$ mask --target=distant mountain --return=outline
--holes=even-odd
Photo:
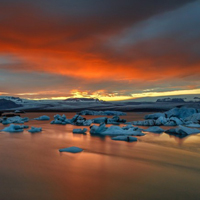
[[[2,99],[0,99],[0,108],[1,110],[5,109],[16,108],[21,106],[21,104],[17,104],[14,102],[10,100]]]
[[[1,96],[0,94],[0,101],[1,99],[8,100],[9,100],[17,104],[21,104],[26,102],[26,100],[24,99],[18,98],[20,97],[6,96]]]
[[[90,98],[69,98],[63,101],[72,102],[102,102],[98,99]]]
[[[179,102],[185,102],[183,98],[164,98],[162,99],[157,99],[156,103],[157,102],[176,102],[174,103]]]

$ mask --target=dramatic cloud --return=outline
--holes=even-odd
[[[103,0],[99,1],[45,0],[41,1],[37,0],[2,0],[0,10],[0,24],[1,28],[0,35],[0,93],[18,94],[34,98],[59,97],[74,95],[73,91],[77,91],[79,95],[86,96],[120,96],[124,98],[132,97],[134,93],[140,94],[146,91],[161,92],[183,90],[198,89],[200,85],[199,79],[200,71],[200,24],[199,19],[200,1],[184,0],[168,0],[163,2],[155,0],[143,0],[139,1],[133,0]]]

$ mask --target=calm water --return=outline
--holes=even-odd
[[[85,135],[73,134],[72,131],[75,126],[71,125],[50,125],[50,121],[37,121],[33,120],[25,124],[32,126],[40,126],[44,129],[41,133],[31,134],[26,131],[13,134],[0,132],[0,200],[90,200],[133,200],[153,200],[160,199],[165,200],[174,199],[179,200],[190,199],[199,200],[200,192],[199,188],[200,182],[200,135],[196,135],[188,137],[182,139],[164,134],[157,134],[147,133],[146,136],[138,137],[139,141],[134,143],[130,143],[119,141],[113,141],[108,137],[94,137],[89,134]],[[84,152],[77,154],[61,153],[57,150],[71,146],[77,146],[83,148]],[[145,113],[128,113],[128,115],[123,117],[130,121],[143,119]],[[55,113],[29,113],[22,116],[33,118],[46,114],[52,118]],[[67,118],[71,118],[76,113],[66,113]],[[94,116],[85,116],[88,118],[94,118]],[[0,130],[5,126],[0,125]]]

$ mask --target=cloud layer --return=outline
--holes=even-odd
[[[199,76],[200,72],[200,24],[199,19],[200,1],[188,0],[168,0],[164,2],[154,0],[128,1],[114,0],[88,1],[56,0],[41,1],[37,0],[2,0],[0,10],[0,93],[19,94],[24,94],[24,97],[45,98],[74,95],[73,91],[78,91],[80,95],[113,96],[131,97],[136,93],[143,93],[147,91],[160,92],[196,89],[200,88]]]

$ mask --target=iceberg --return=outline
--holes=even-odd
[[[157,126],[154,126],[149,128],[143,131],[147,132],[158,133],[160,133],[165,132],[163,131],[165,130]]]
[[[105,123],[106,123],[106,122],[108,118],[106,117],[98,117],[100,118],[95,118],[91,121],[94,121],[92,122],[98,124]]]
[[[54,115],[54,120],[50,123],[53,124],[62,124],[60,125],[73,124],[79,126],[90,126],[92,124],[92,120],[86,120],[86,118],[84,118],[81,116],[77,114],[71,119],[67,119],[65,115],[59,116],[61,115],[56,114],[58,115]]]
[[[187,127],[200,128],[200,124],[189,124],[185,126],[187,126]]]
[[[200,113],[196,113],[186,118],[185,121],[191,121],[195,123],[199,123],[200,121]]]
[[[62,116],[58,114],[57,114],[55,115],[54,116],[54,120],[50,122],[52,123],[50,124],[61,124],[62,125],[71,124],[71,121],[69,119],[68,120],[64,114]]]
[[[180,107],[182,108],[175,107],[177,108],[170,109],[169,111],[165,112],[166,117],[168,118],[172,117],[176,117],[180,119],[184,119],[196,113],[198,113],[198,110],[194,108]]]
[[[113,124],[117,125],[121,123],[126,123],[126,120],[124,119],[120,119],[120,117],[115,115],[115,116],[111,118],[103,117],[95,118],[92,120],[94,124],[95,123],[100,124],[100,123]]]
[[[123,141],[132,142],[137,141],[137,138],[136,137],[126,136],[116,136],[111,138],[112,140],[116,140]]]
[[[112,118],[108,118],[106,123],[109,124],[122,123],[126,123],[126,120],[124,119],[120,119],[120,117],[116,115]]]
[[[125,130],[118,126],[111,126],[109,127],[104,131],[100,134],[103,135],[128,135],[141,136],[146,135],[139,130],[136,130],[136,131],[132,128],[131,128],[127,130]]]
[[[35,127],[32,126],[30,130],[28,130],[28,132],[33,133],[41,132],[42,130],[42,128],[40,126],[39,128]]]
[[[100,134],[106,130],[107,130],[107,128],[103,122],[102,124],[101,124],[98,126],[94,125],[90,127],[90,134],[97,135],[99,135]]]
[[[33,118],[36,120],[50,120],[50,117],[45,115],[41,116],[37,118]]]
[[[24,126],[12,124],[8,125],[10,126],[4,128],[2,131],[7,132],[14,133],[23,132]]]
[[[8,117],[10,118],[4,117],[3,116],[2,124],[5,125],[13,123],[23,124],[24,122],[28,122],[29,120],[29,118],[28,117],[22,118],[18,116],[13,116],[15,117]]]
[[[87,130],[87,128],[82,128],[84,129],[73,129],[73,133],[78,133],[85,134]]]
[[[158,119],[160,117],[165,117],[165,114],[163,113],[153,113],[155,114],[150,114],[145,116],[145,119]]]
[[[67,152],[74,153],[78,153],[83,151],[84,150],[78,147],[73,146],[71,147],[60,149],[59,148],[59,152]]]
[[[200,133],[200,130],[198,129],[191,128],[185,127],[181,125],[180,124],[177,128],[171,129],[170,129],[164,132],[171,134],[184,135],[188,135]]]
[[[103,135],[106,136],[106,135],[110,136],[115,135],[128,135],[141,136],[146,135],[140,131],[142,130],[135,130],[135,126],[134,128],[124,129],[118,126],[114,126],[106,127],[104,123],[103,123],[99,126],[94,125],[89,128],[91,128],[90,131],[91,134]]]

